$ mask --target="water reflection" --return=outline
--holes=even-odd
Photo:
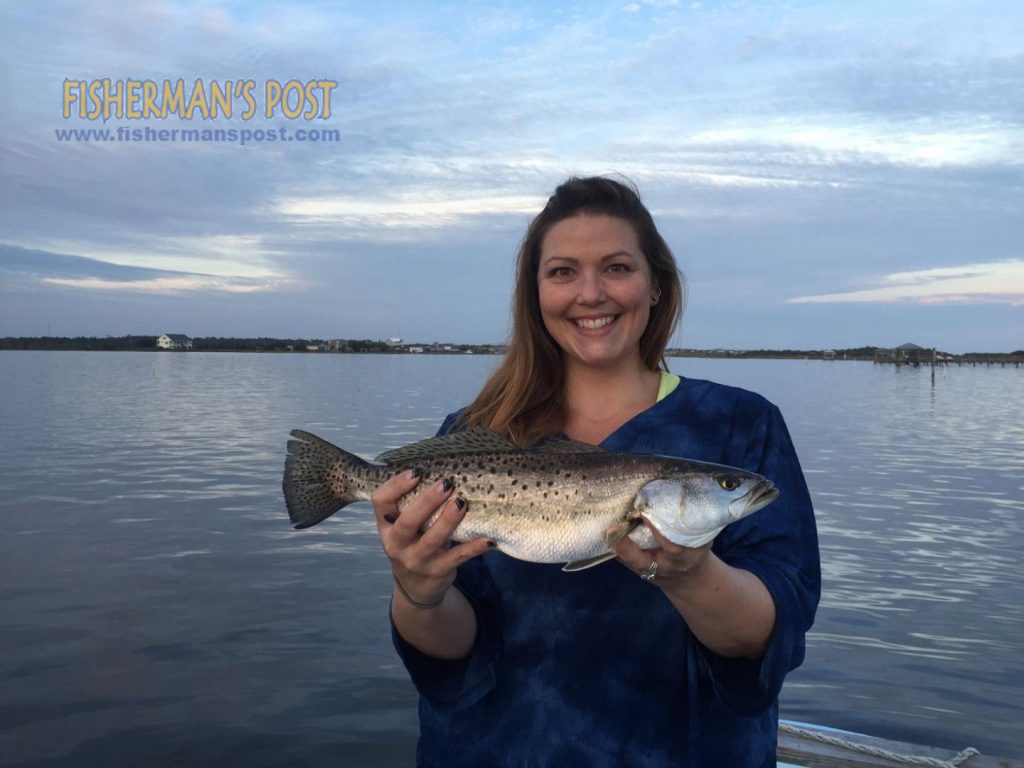
[[[471,398],[494,360],[482,357],[60,353],[0,353],[0,432],[0,508],[6,531],[0,542],[0,680],[4,686],[0,749],[11,764],[75,765],[105,754],[107,761],[213,763],[225,755],[252,765],[317,764],[342,757],[366,766],[409,763],[416,730],[412,691],[391,649],[385,617],[390,581],[368,504],[355,504],[317,528],[295,533],[287,523],[279,493],[284,443],[289,428],[306,428],[366,458],[434,432],[446,413]],[[1014,369],[948,369],[930,373],[854,363],[672,360],[675,372],[755,389],[782,407],[806,469],[818,516],[826,589],[804,667],[791,677],[782,696],[784,715],[887,736],[959,748],[969,743],[995,754],[1024,755],[1019,694],[1024,675],[1019,639],[1024,615],[1018,553],[1024,543],[1024,372]]]

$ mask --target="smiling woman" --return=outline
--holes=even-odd
[[[394,642],[421,696],[419,766],[686,766],[775,767],[778,694],[786,674],[800,664],[821,589],[813,508],[785,425],[776,407],[749,391],[669,375],[662,355],[681,312],[683,287],[671,253],[634,188],[607,178],[571,179],[559,186],[531,224],[520,247],[512,335],[506,356],[470,407],[448,417],[440,432],[485,426],[524,448],[545,437],[571,437],[564,450],[654,454],[706,461],[756,472],[774,483],[781,495],[765,511],[731,523],[715,537],[688,539],[690,547],[671,541],[650,525],[645,547],[614,534],[620,523],[602,532],[606,546],[620,561],[567,573],[558,565],[511,558],[484,537],[449,545],[474,498],[456,477],[437,480],[408,498],[423,474],[415,469],[398,474],[371,494],[380,536],[396,582],[391,607]],[[700,514],[660,477],[642,484],[631,503],[641,506],[663,502],[680,511],[686,529]],[[578,529],[588,514],[564,498],[565,512]],[[627,472],[610,480],[611,494],[621,493],[628,480]],[[567,488],[551,481],[552,495]],[[727,476],[721,489],[736,490]]]
[[[538,278],[541,313],[545,326],[555,342],[564,351],[564,365],[605,366],[619,364],[626,358],[632,361],[648,323],[651,307],[657,303],[661,290],[654,285],[634,228],[627,222],[619,218],[582,214],[555,224],[543,239]]]
[[[525,446],[542,436],[567,430],[565,409],[577,400],[561,391],[565,382],[583,382],[593,372],[637,374],[640,402],[660,386],[659,369],[667,371],[663,353],[683,311],[684,285],[668,244],[662,238],[650,214],[634,190],[609,178],[572,179],[560,186],[530,226],[519,249],[516,288],[513,303],[514,327],[507,355],[463,417],[467,426],[486,426],[507,434],[513,441]],[[580,351],[574,340],[587,349],[614,355],[612,348],[622,336],[634,336],[631,346],[621,341],[616,365],[590,366],[570,349]],[[629,290],[640,290],[640,296],[626,297]],[[567,375],[570,368],[582,379]]]

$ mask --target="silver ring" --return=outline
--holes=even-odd
[[[658,560],[653,560],[651,564],[646,569],[639,573],[640,578],[649,582],[654,580],[658,569]]]

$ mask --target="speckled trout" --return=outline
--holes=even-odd
[[[292,430],[282,485],[289,515],[296,528],[313,526],[352,502],[366,500],[379,485],[395,475],[415,467],[423,473],[418,487],[399,502],[400,510],[438,478],[452,479],[456,493],[468,501],[468,512],[452,537],[458,542],[484,536],[494,541],[501,552],[525,561],[566,564],[564,570],[579,570],[615,557],[610,549],[626,535],[644,549],[657,547],[651,527],[676,544],[695,548],[710,541],[728,524],[762,509],[779,495],[772,483],[760,475],[724,465],[652,455],[611,452],[582,442],[550,438],[524,450],[489,429],[477,428],[428,439],[383,453],[372,464],[305,431]]]

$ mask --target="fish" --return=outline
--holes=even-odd
[[[416,467],[422,474],[420,484],[398,502],[400,511],[435,482],[446,477],[454,483],[454,493],[469,502],[466,515],[451,537],[457,542],[487,536],[498,550],[516,559],[539,563],[564,563],[563,571],[579,571],[616,557],[611,548],[627,536],[644,550],[658,547],[651,528],[675,544],[696,548],[713,540],[724,527],[769,505],[780,494],[771,481],[756,473],[720,464],[654,455],[608,451],[600,447],[569,439],[547,438],[524,450],[501,435],[482,426],[420,441],[384,452],[371,463],[304,430],[291,430],[282,486],[289,518],[297,530],[316,525],[351,503],[369,499],[374,490],[391,477]],[[439,510],[424,524],[424,529],[436,521]]]

